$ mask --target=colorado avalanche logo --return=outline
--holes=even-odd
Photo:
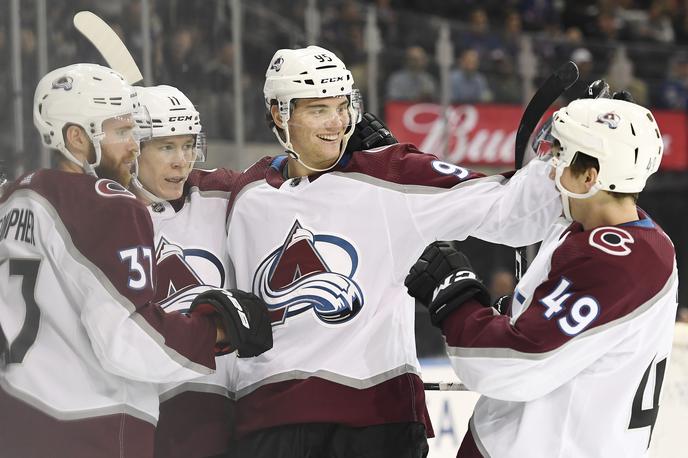
[[[631,252],[631,246],[635,241],[631,234],[625,230],[617,227],[609,227],[603,226],[595,229],[590,233],[589,240],[590,245],[597,248],[606,253],[616,256],[628,256]]]
[[[598,115],[596,122],[604,124],[607,124],[610,129],[616,129],[620,123],[621,119],[619,115],[613,112],[609,112]]]
[[[136,199],[134,195],[120,184],[114,181],[107,179],[98,179],[95,184],[95,189],[98,194],[104,197],[126,197]]]
[[[66,91],[72,90],[73,86],[73,78],[69,76],[61,76],[61,77],[54,81],[53,81],[52,85],[52,89],[62,89]]]
[[[279,72],[284,61],[284,59],[280,56],[272,63],[270,68],[276,72]]]
[[[334,324],[345,322],[356,316],[363,306],[364,301],[361,289],[352,279],[358,267],[358,255],[352,244],[342,238],[332,235],[316,235],[304,228],[296,221],[287,236],[282,246],[273,251],[259,266],[253,280],[253,289],[267,304],[273,324],[283,324],[288,317],[300,314],[312,309],[316,316],[325,323]]]
[[[169,241],[163,236],[159,241],[156,247],[157,271],[157,281],[155,301],[168,311],[177,310],[186,311],[197,294],[205,291],[211,287],[224,287],[225,275],[222,263],[214,254],[205,250],[189,248],[185,249]]]

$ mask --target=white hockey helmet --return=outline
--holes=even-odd
[[[138,88],[141,104],[146,108],[151,117],[152,131],[152,139],[173,136],[190,135],[194,136],[194,147],[189,156],[188,160],[192,163],[204,161],[206,157],[207,145],[205,134],[202,130],[199,113],[187,96],[178,89],[167,85],[158,85],[160,86]],[[139,164],[136,160],[132,183],[136,188],[150,200],[154,202],[163,200],[148,190],[139,179]]]
[[[95,64],[74,64],[51,71],[39,81],[34,95],[33,112],[34,124],[40,133],[43,144],[47,147],[59,150],[68,159],[93,174],[101,159],[101,142],[106,141],[103,124],[106,120],[121,117],[133,116],[138,125],[134,132],[137,140],[150,135],[150,129],[146,127],[147,114],[139,102],[136,89],[128,84],[122,76],[112,69]],[[95,147],[95,163],[81,163],[67,148],[63,132],[65,125],[74,124],[82,127]]]
[[[573,198],[586,198],[601,190],[623,193],[637,193],[642,191],[648,177],[658,170],[663,155],[663,144],[659,128],[651,112],[642,106],[627,101],[601,98],[602,99],[583,99],[574,101],[554,113],[551,134],[560,144],[560,152],[556,160],[557,172],[557,186],[562,190],[560,179],[563,169],[571,164],[579,152],[597,159],[599,163],[598,180],[587,194],[576,194],[563,189]]]
[[[196,140],[194,153],[196,154],[194,162],[201,162],[205,160],[206,154],[206,138],[201,125],[199,113],[189,99],[177,88],[166,85],[138,88],[139,96],[141,104],[146,107],[151,118],[152,128],[152,138],[181,135],[193,135]]]
[[[317,46],[310,46],[300,49],[280,49],[273,55],[266,73],[266,79],[264,87],[265,104],[269,115],[272,103],[277,104],[281,121],[285,127],[283,139],[276,125],[271,127],[278,140],[291,156],[307,168],[314,171],[325,171],[335,166],[339,159],[332,166],[325,169],[315,169],[302,162],[298,153],[293,150],[287,125],[294,100],[305,98],[324,98],[346,96],[349,100],[349,124],[345,131],[345,136],[340,149],[340,158],[343,153],[347,143],[360,119],[362,110],[360,93],[353,87],[354,81],[351,73],[340,59],[332,52]]]

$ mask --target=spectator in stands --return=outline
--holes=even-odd
[[[523,94],[521,81],[514,65],[514,61],[512,57],[500,49],[495,49],[490,54],[490,67],[492,70],[487,74],[488,86],[493,89],[494,97],[494,101],[499,103],[518,104],[522,102]]]
[[[620,91],[625,90],[632,94],[634,99],[639,105],[648,106],[649,101],[647,84],[643,81],[635,76],[633,62],[626,56],[625,47],[618,47],[616,53],[610,63],[606,74],[603,78],[610,86],[613,91]]]
[[[228,139],[234,139],[234,132],[230,126],[234,126],[234,80],[235,76],[234,59],[234,46],[230,40],[224,40],[205,67],[205,84],[210,93],[204,93],[201,102],[209,116],[204,116],[204,128],[210,136]]]
[[[647,13],[646,20],[641,23],[634,33],[638,39],[646,41],[669,44],[674,42],[675,36],[673,26],[664,0],[653,0]]]
[[[596,42],[613,43],[627,38],[628,32],[622,21],[610,12],[603,12],[597,16],[596,27],[591,28],[587,34],[588,38]]]
[[[483,8],[478,7],[473,10],[470,15],[469,29],[461,33],[456,41],[460,44],[462,48],[470,48],[475,50],[480,58],[486,57],[491,50],[502,47],[502,44],[497,35],[491,32],[489,20],[487,13]]]
[[[391,0],[376,0],[375,5],[377,12],[378,24],[381,30],[382,37],[384,42],[390,44],[398,42],[398,13],[397,8],[393,7]]]
[[[492,100],[493,96],[485,76],[479,72],[479,55],[477,50],[470,48],[463,51],[458,61],[458,68],[452,71],[450,75],[451,92],[451,100],[455,103],[464,103],[487,102]]]
[[[198,83],[199,71],[202,67],[202,62],[207,61],[206,56],[201,53],[201,46],[197,46],[198,43],[196,39],[197,29],[182,27],[175,30],[173,34],[166,36],[164,50],[164,58],[161,63],[162,67],[160,70],[158,79],[179,88],[182,92],[188,95],[191,100],[197,99],[197,94],[200,89]]]
[[[428,57],[424,49],[419,46],[412,46],[406,49],[405,67],[390,76],[387,86],[387,98],[391,100],[400,100],[415,101],[434,100],[437,92],[437,84],[434,77],[427,71],[428,63]]]
[[[574,50],[570,58],[578,66],[579,72],[579,78],[565,93],[565,98],[571,101],[582,97],[589,86],[594,80],[598,79],[593,76],[593,55],[587,48],[581,47]]]
[[[663,84],[660,91],[659,105],[665,108],[684,110],[688,108],[688,55],[684,54],[679,54],[673,60],[670,65],[669,78]]]
[[[503,30],[501,34],[501,40],[504,50],[510,57],[515,58],[519,53],[522,34],[522,23],[521,18],[518,12],[514,10],[512,10],[506,13]],[[498,48],[495,50],[502,50]]]
[[[526,30],[541,30],[546,29],[548,25],[560,22],[556,9],[555,2],[531,0],[529,1],[521,1],[517,2],[521,18]]]

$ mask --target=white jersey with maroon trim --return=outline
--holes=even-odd
[[[533,163],[510,178],[501,175],[486,177],[420,152],[410,145],[398,144],[367,152],[356,152],[332,171],[307,178],[283,179],[284,157],[264,159],[248,169],[238,181],[228,220],[228,245],[239,289],[251,290],[267,302],[273,321],[274,348],[260,356],[239,361],[231,386],[238,398],[238,434],[283,424],[317,422],[330,422],[357,426],[412,421],[428,423],[414,337],[414,303],[403,284],[407,271],[428,243],[438,239],[464,239],[470,235],[493,242],[521,246],[541,240],[562,209],[546,163]]]
[[[511,316],[501,315],[472,301],[459,308],[442,323],[450,359],[459,377],[469,388],[483,394],[476,406],[460,456],[511,457],[629,458],[646,457],[660,402],[661,387],[670,355],[677,302],[678,281],[673,244],[661,229],[641,211],[641,221],[584,231],[579,223],[555,226],[532,264],[515,290]]]
[[[185,184],[183,197],[175,201],[154,203],[148,206],[155,232],[155,250],[158,267],[156,299],[166,311],[187,310],[196,294],[209,286],[222,288],[231,287],[228,283],[229,260],[227,255],[225,225],[230,186],[236,174],[227,170],[219,169],[214,171],[192,170]],[[165,458],[218,455],[227,451],[233,426],[230,416],[232,405],[228,390],[228,374],[233,371],[235,353],[216,357],[217,371],[213,374],[182,383],[162,385],[160,389],[160,416],[156,433],[156,457]]]
[[[86,457],[152,456],[153,430],[158,414],[157,383],[187,380],[213,372],[216,329],[212,319],[202,316],[190,317],[180,314],[165,314],[153,300],[156,271],[152,224],[145,207],[130,193],[113,181],[52,170],[39,170],[16,181],[0,199],[0,325],[2,329],[0,371],[0,442],[3,456],[55,456]]]

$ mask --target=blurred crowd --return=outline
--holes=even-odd
[[[439,96],[439,68],[435,57],[438,18],[450,20],[455,63],[450,75],[452,103],[494,102],[499,103],[523,103],[521,78],[524,34],[532,38],[532,51],[537,63],[536,84],[565,59],[573,59],[581,69],[581,80],[570,96],[596,78],[606,77],[615,89],[629,89],[643,105],[684,110],[688,102],[688,47],[688,0],[604,0],[590,1],[518,0],[485,1],[401,0],[317,0],[318,42],[337,51],[352,69],[364,96],[367,90],[366,14],[370,6],[375,9],[383,47],[379,56],[381,73],[376,84],[385,100],[437,101]],[[201,108],[211,137],[233,138],[233,91],[235,46],[232,41],[230,2],[201,0],[172,1],[150,0],[153,83],[171,83],[190,95]],[[244,69],[241,76],[247,137],[251,141],[271,140],[262,123],[261,86],[264,65],[276,48],[303,45],[306,41],[307,0],[292,1],[265,0],[242,3],[244,32],[242,45]],[[99,54],[70,26],[73,13],[86,8],[100,14],[120,34],[140,64],[142,55],[141,0],[59,0],[48,2],[48,63],[50,68],[85,59],[100,63]],[[21,2],[21,25],[22,79],[30,89],[37,80],[35,1],[29,0]],[[0,58],[9,63],[9,22],[0,23]],[[0,72],[0,84],[10,88],[10,71]],[[0,2],[0,17],[9,18],[9,2]],[[2,91],[0,103],[11,105],[10,91]],[[31,98],[31,90],[24,90],[25,98]],[[7,110],[2,117],[12,116]]]

